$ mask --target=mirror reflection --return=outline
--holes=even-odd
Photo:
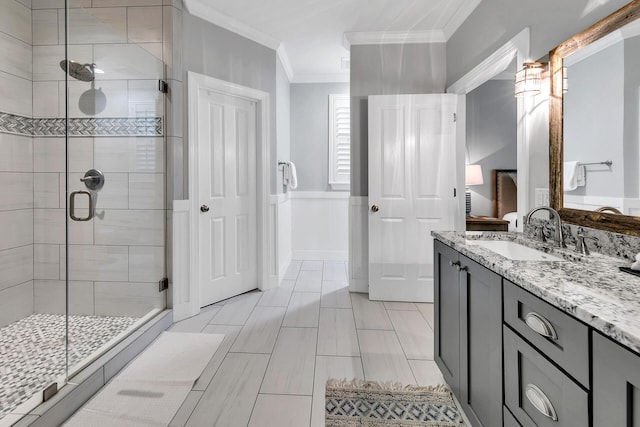
[[[584,47],[564,58],[565,80],[563,99],[564,116],[563,121],[563,180],[564,208],[568,208],[640,216],[640,177],[639,173],[640,153],[639,143],[640,93],[640,21],[635,21]]]

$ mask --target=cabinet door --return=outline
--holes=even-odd
[[[434,309],[435,347],[435,360],[442,373],[445,380],[456,396],[460,396],[460,382],[459,377],[460,363],[460,313],[459,274],[456,268],[459,256],[458,252],[438,241],[434,241],[434,277],[435,305]]]
[[[628,427],[640,427],[640,356],[628,350],[598,333],[593,332],[593,427],[623,426]]]
[[[500,276],[466,257],[460,255],[461,270],[460,275],[461,322],[460,329],[461,340],[460,357],[460,401],[464,411],[473,425],[489,427],[502,425],[502,335],[501,331],[502,319],[502,297]]]

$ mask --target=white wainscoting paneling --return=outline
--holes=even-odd
[[[277,205],[278,219],[277,223],[278,231],[277,239],[278,245],[278,251],[279,279],[282,280],[292,259],[292,222],[291,201],[289,195],[291,193],[282,193],[277,195]]]
[[[296,191],[290,192],[292,227],[292,245],[293,259],[304,260],[329,260],[346,261],[348,257],[348,208],[349,194],[345,192],[307,192]]]
[[[364,196],[351,196],[349,200],[349,261],[348,265],[349,271],[349,292],[369,293],[368,279],[369,267],[368,247],[369,243],[368,236],[368,197]]]
[[[193,292],[197,287],[191,286],[190,251],[190,204],[189,200],[174,200],[173,211],[173,251],[173,279],[172,288],[174,321],[179,321],[195,315],[200,312],[199,296]]]

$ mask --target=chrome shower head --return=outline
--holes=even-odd
[[[90,82],[94,80],[96,71],[95,64],[81,64],[77,62],[70,60],[62,60],[60,63],[60,67],[72,77],[76,79],[81,81]]]

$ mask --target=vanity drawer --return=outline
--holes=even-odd
[[[506,406],[503,406],[503,427],[521,427],[520,423],[517,422],[517,421],[511,413]]]
[[[504,386],[505,404],[522,427],[581,426],[589,426],[589,404],[588,393],[584,390],[568,376],[563,373],[531,346],[507,327],[503,325],[504,355]]]
[[[520,334],[540,351],[566,371],[585,387],[590,389],[589,378],[589,331],[588,327],[530,293],[505,279],[503,287],[504,321]],[[553,336],[548,337],[544,334]]]

